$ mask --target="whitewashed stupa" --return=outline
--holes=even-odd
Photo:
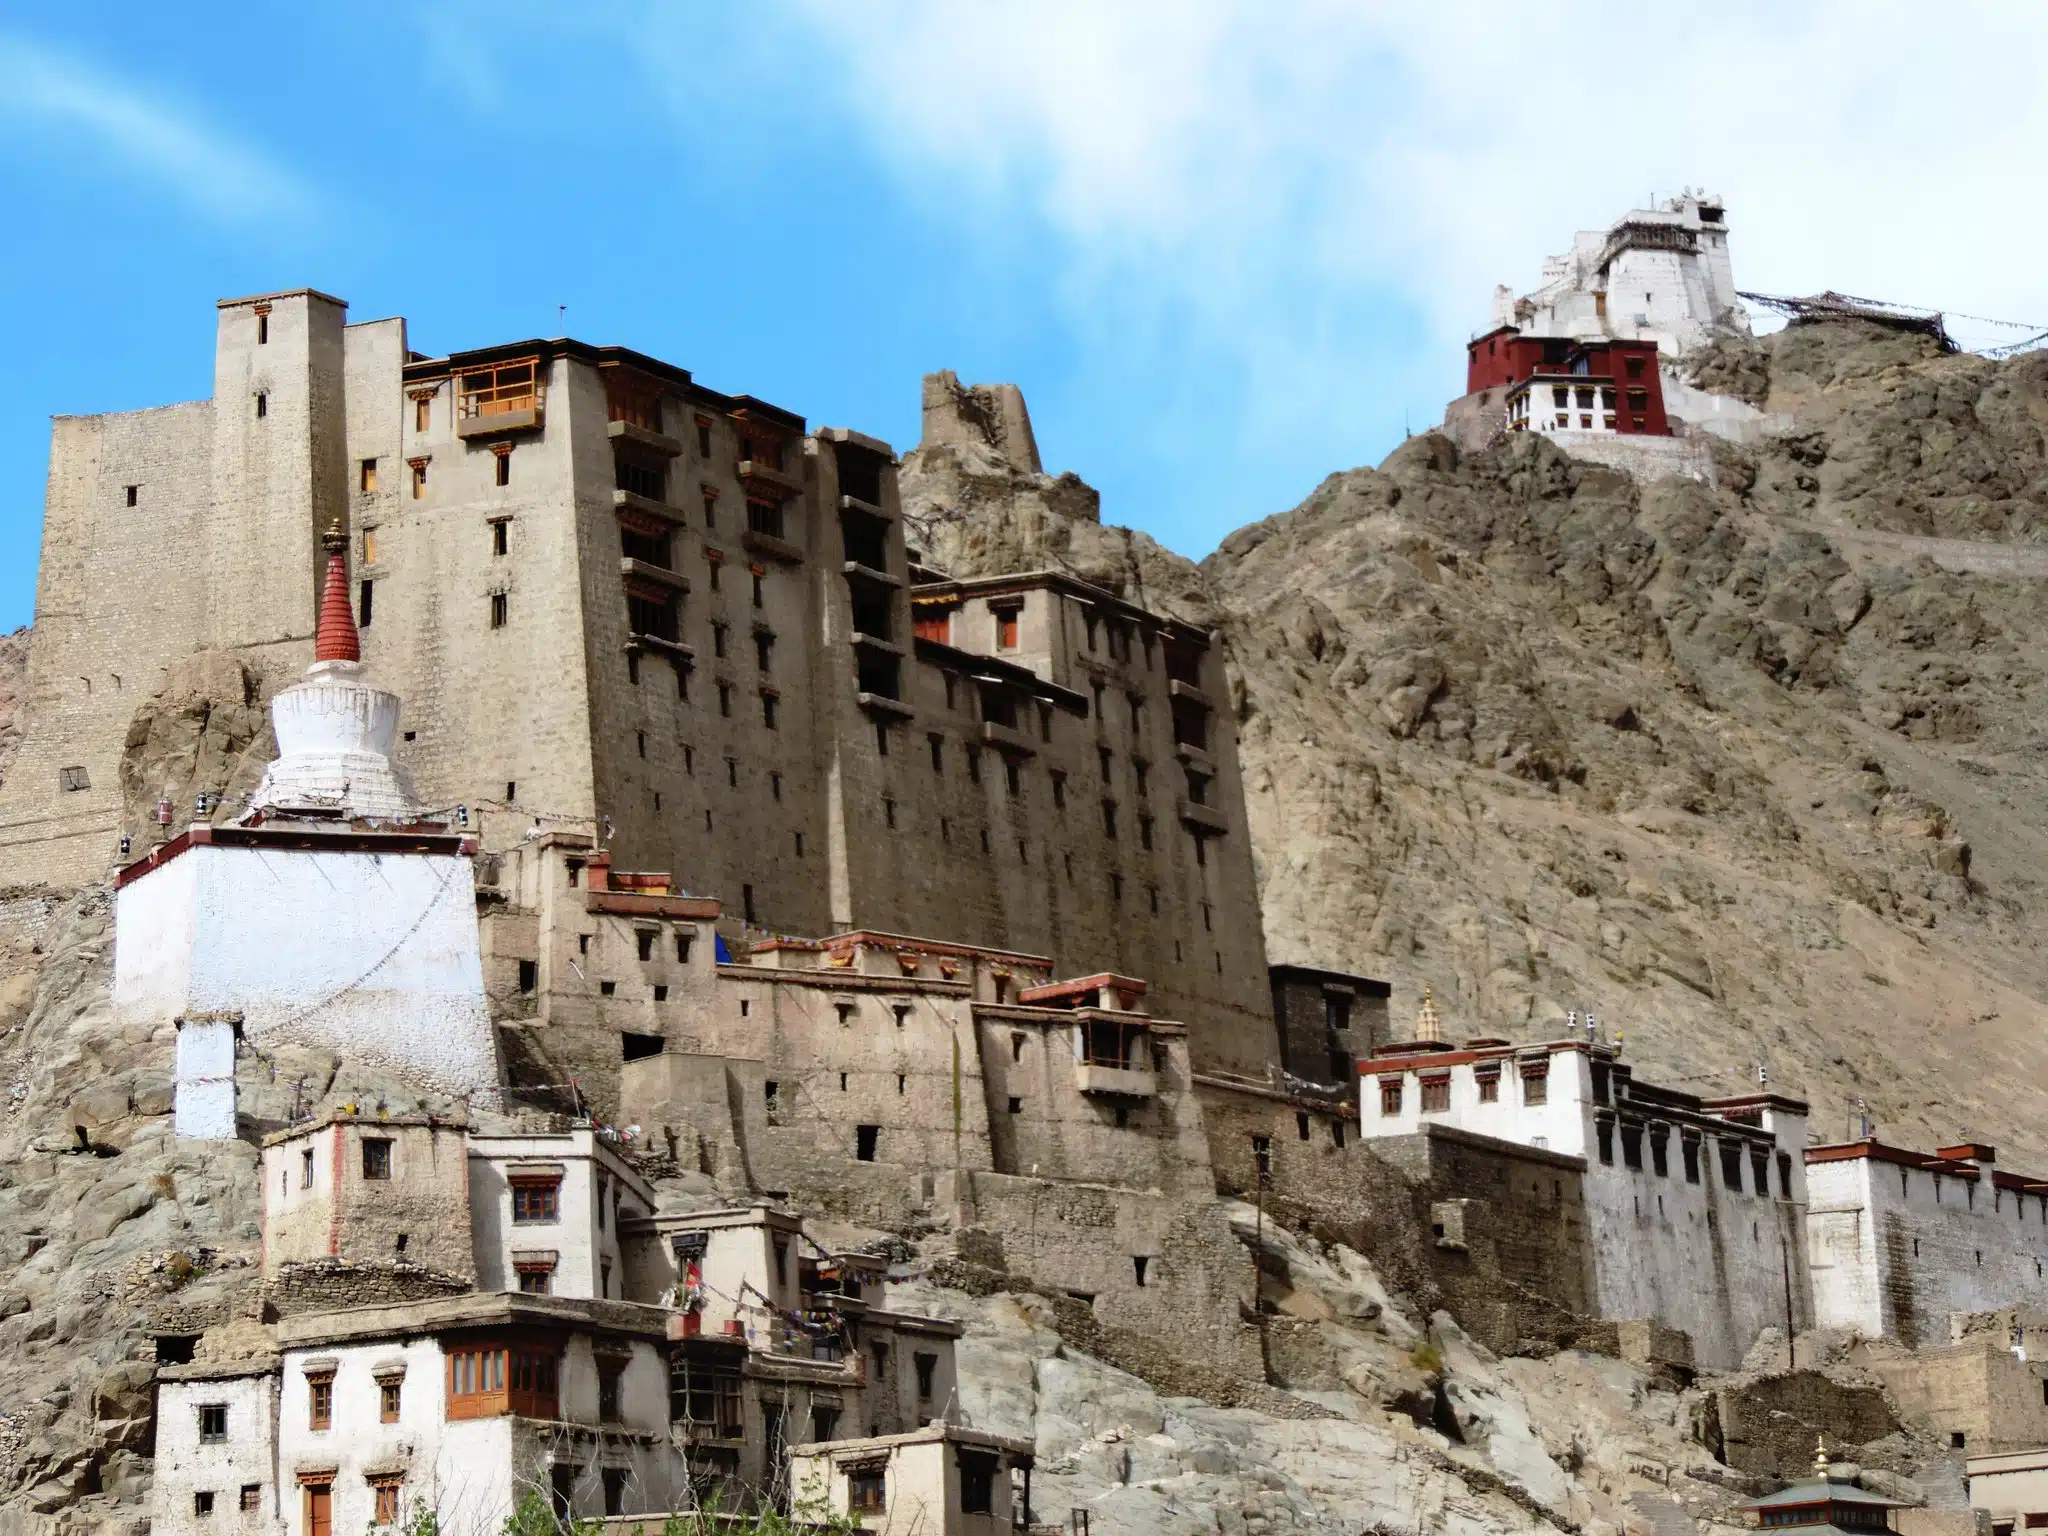
[[[429,1090],[495,1105],[501,1079],[483,985],[472,870],[475,841],[419,817],[416,800],[391,758],[400,700],[364,681],[340,538],[332,538],[313,661],[302,681],[276,694],[270,708],[279,748],[246,812],[233,826],[195,825],[117,874],[114,1006],[124,1021],[179,1024],[179,1134],[222,1138],[236,1134],[232,1080],[234,1033],[253,1043],[318,1048]]]
[[[400,712],[399,696],[367,685],[341,551],[331,549],[316,636],[315,659],[303,679],[275,695],[269,707],[280,755],[268,766],[241,822],[259,823],[275,815],[334,817],[364,821],[411,822],[417,814],[417,800],[401,771],[391,762]]]

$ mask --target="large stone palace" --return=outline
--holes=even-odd
[[[881,441],[697,383],[686,370],[622,348],[538,339],[434,358],[410,351],[403,318],[349,325],[341,300],[302,289],[220,302],[213,400],[55,422],[24,747],[0,794],[0,881],[72,885],[104,876],[122,838],[157,830],[123,822],[122,753],[133,714],[180,656],[229,651],[275,689],[310,660],[322,532],[345,528],[364,661],[408,710],[394,756],[429,807],[464,807],[488,854],[540,829],[598,836],[622,867],[671,869],[755,933],[918,932],[1056,957],[1063,974],[1112,971],[1151,977],[1159,1010],[1188,1021],[1198,1061],[1261,1074],[1275,1050],[1264,953],[1222,664],[1208,634],[1053,573],[954,582],[919,566],[900,526],[894,455]]]

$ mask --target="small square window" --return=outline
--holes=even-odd
[[[261,1508],[261,1484],[243,1484],[240,1489],[240,1510],[245,1513],[259,1512]]]
[[[212,1491],[196,1491],[193,1496],[193,1510],[195,1517],[203,1518],[210,1517],[213,1513],[215,1496]]]
[[[507,625],[509,614],[509,594],[501,592],[491,594],[489,604],[489,623],[491,628],[501,628]]]
[[[550,1178],[530,1178],[515,1181],[512,1186],[513,1220],[515,1224],[540,1224],[553,1223],[559,1219],[559,1180]]]
[[[204,1404],[198,1408],[199,1436],[202,1443],[223,1443],[227,1437],[228,1410],[226,1404]]]
[[[849,1512],[856,1516],[886,1514],[886,1476],[885,1463],[855,1467],[848,1472]]]
[[[366,494],[377,492],[378,487],[377,458],[366,458],[359,462],[359,491]]]
[[[389,1180],[392,1176],[392,1140],[384,1138],[365,1138],[362,1143],[362,1171],[364,1180]]]
[[[380,1410],[380,1421],[384,1423],[396,1423],[400,1421],[402,1401],[402,1382],[395,1380],[381,1382],[379,1388]]]

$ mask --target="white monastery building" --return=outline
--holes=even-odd
[[[1525,335],[1589,341],[1608,340],[1654,341],[1664,356],[1682,355],[1728,327],[1746,332],[1750,323],[1734,288],[1723,199],[1689,191],[1654,208],[1629,210],[1603,230],[1577,232],[1570,251],[1546,258],[1539,287],[1518,299],[1506,284],[1496,288],[1491,326],[1513,326]]]
[[[1411,1136],[1434,1124],[1579,1160],[1592,1268],[1588,1291],[1601,1318],[1653,1320],[1689,1333],[1699,1365],[1726,1369],[1739,1363],[1762,1327],[1783,1327],[1789,1311],[1802,1326],[1809,1313],[1800,1237],[1805,1201],[1806,1104],[1766,1093],[1712,1101],[1638,1081],[1617,1047],[1582,1038],[1520,1046],[1482,1038],[1457,1048],[1440,1039],[1434,1007],[1426,1001],[1416,1040],[1386,1046],[1359,1062],[1362,1134],[1368,1139]]]
[[[1923,1154],[1869,1139],[1814,1147],[1807,1154],[1809,1258],[1817,1323],[1918,1346],[1947,1342],[1951,1314],[1987,1312],[2015,1306],[2048,1307],[2048,1181],[1998,1169],[1994,1147],[1968,1142]]]

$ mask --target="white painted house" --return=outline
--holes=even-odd
[[[278,1362],[276,1355],[159,1366],[151,1529],[155,1536],[190,1536],[223,1531],[273,1532],[279,1528],[275,1477]]]
[[[621,1227],[650,1215],[657,1206],[653,1190],[625,1158],[591,1125],[578,1125],[555,1133],[471,1134],[469,1141],[469,1197],[472,1241],[480,1288],[616,1300],[627,1295]]]
[[[1806,1322],[1809,1310],[1800,1237],[1805,1191],[1806,1104],[1767,1093],[1712,1101],[1638,1081],[1616,1047],[1577,1039],[1517,1047],[1498,1040],[1475,1040],[1460,1048],[1427,1040],[1387,1046],[1359,1063],[1362,1133],[1369,1138],[1404,1137],[1436,1124],[1583,1160],[1586,1224],[1595,1266],[1590,1287],[1600,1317],[1653,1320],[1688,1332],[1700,1365],[1725,1369],[1738,1363],[1763,1327]]]
[[[1818,1323],[1914,1345],[1946,1342],[1952,1314],[2048,1306],[2048,1181],[2000,1170],[1992,1146],[1968,1142],[1927,1154],[1867,1140],[1813,1147],[1807,1153],[1809,1263]]]
[[[1007,1536],[1030,1525],[1030,1478],[1034,1460],[1032,1442],[940,1422],[899,1435],[794,1447],[791,1453],[791,1480],[795,1511],[801,1516],[845,1518],[877,1536]]]

